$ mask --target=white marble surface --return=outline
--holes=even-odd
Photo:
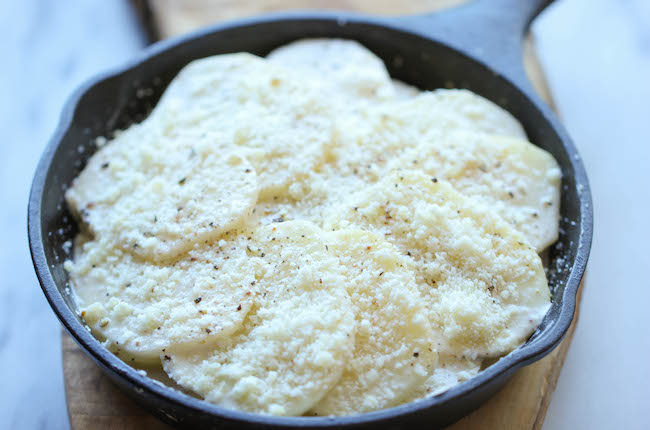
[[[646,0],[560,0],[534,24],[540,52],[560,112],[583,157],[591,179],[596,217],[595,236],[579,325],[545,423],[545,429],[608,429],[613,428],[642,429],[650,427],[650,365],[650,253],[646,250],[650,239],[650,41],[650,3]],[[145,44],[125,1],[80,1],[72,3],[30,0],[15,2],[0,2],[1,52],[4,66],[0,80],[0,127],[3,149],[0,161],[0,199],[2,206],[0,221],[0,364],[0,429],[64,429],[68,427],[61,370],[59,326],[43,297],[33,272],[27,247],[25,219],[28,190],[38,158],[57,121],[64,100],[77,84],[92,74],[127,60]]]
[[[595,219],[594,238],[582,302],[580,320],[545,421],[545,429],[650,429],[650,280],[650,155],[650,0],[565,0],[550,8],[535,26],[540,55],[561,115],[581,154],[589,175],[593,196]]]
[[[69,427],[65,401],[61,366],[60,325],[45,300],[33,271],[28,249],[26,231],[27,200],[32,176],[41,153],[56,125],[64,101],[77,85],[94,74],[126,61],[145,45],[126,2],[116,1],[87,1],[65,2],[26,0],[28,1],[0,1],[1,54],[0,58],[4,58],[0,80],[0,128],[2,151],[0,158],[0,271],[0,415],[0,429],[64,429]]]

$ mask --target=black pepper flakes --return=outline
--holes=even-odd
[[[171,357],[167,355],[164,355],[164,360],[170,361],[171,359]]]
[[[101,167],[103,169],[105,169],[109,167],[109,163],[107,162],[106,162],[102,164]]]
[[[419,356],[419,352],[415,352],[414,351],[413,356],[417,358]]]
[[[183,185],[186,181],[186,177],[182,177],[184,178],[181,178],[178,182],[179,185]]]
[[[199,297],[195,299],[194,298],[194,302],[197,304],[201,302],[202,298],[203,297]]]
[[[241,303],[240,306],[239,304],[236,310],[239,311],[242,309]]]
[[[438,181],[436,177],[434,177],[431,179],[433,183],[437,183]]]

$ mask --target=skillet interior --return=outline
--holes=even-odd
[[[580,211],[589,197],[586,179],[572,147],[563,145],[563,131],[558,132],[542,111],[511,83],[481,64],[442,44],[394,27],[389,21],[338,14],[310,15],[304,17],[255,19],[219,26],[170,42],[163,42],[148,50],[141,59],[121,70],[86,85],[73,96],[62,116],[60,125],[38,167],[30,199],[29,220],[30,245],[39,280],[49,301],[65,326],[108,375],[139,402],[166,421],[188,425],[240,424],[244,421],[253,426],[269,426],[390,425],[414,423],[426,420],[427,425],[445,425],[477,407],[504,383],[514,370],[545,355],[561,340],[573,315],[576,289],[582,275],[589,246],[582,238],[591,236],[591,218]],[[561,167],[563,175],[561,209],[560,240],[549,252],[549,277],[552,294],[552,307],[538,330],[525,345],[472,379],[434,398],[382,411],[346,418],[275,418],[229,411],[162,387],[137,373],[101,347],[82,325],[69,292],[63,263],[69,256],[64,243],[75,236],[78,229],[64,202],[64,191],[95,150],[94,138],[111,134],[143,119],[155,104],[167,85],[180,69],[193,59],[224,53],[245,51],[263,56],[275,47],[304,37],[340,37],[358,40],[384,60],[392,76],[423,89],[446,87],[467,88],[503,106],[522,122],[531,141],[553,154]]]

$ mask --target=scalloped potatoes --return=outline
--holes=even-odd
[[[121,132],[96,152],[65,195],[69,206],[82,223],[83,231],[76,243],[74,259],[65,263],[82,317],[103,344],[126,361],[144,365],[160,365],[174,381],[208,401],[237,410],[274,415],[350,415],[387,408],[441,392],[479,373],[483,362],[510,353],[531,335],[549,308],[551,297],[538,253],[557,239],[560,171],[551,155],[530,143],[518,121],[495,104],[463,89],[423,92],[391,79],[381,61],[356,41],[318,39],[295,42],[274,51],[265,59],[242,53],[210,57],[189,63],[172,82],[148,119]]]

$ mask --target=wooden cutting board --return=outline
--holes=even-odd
[[[381,14],[404,14],[430,11],[457,4],[460,0],[279,0],[264,1],[242,0],[142,0],[134,2],[153,38],[174,36],[214,22],[265,12],[294,8],[342,9]],[[123,430],[157,430],[170,428],[150,415],[119,391],[92,361],[85,355],[68,334],[64,332],[62,337],[63,367],[68,408],[72,429]],[[502,390],[479,409],[452,426],[452,430],[491,429],[541,429],[548,406],[573,335],[578,314],[562,343],[548,356],[536,363],[518,371]],[[550,103],[551,97],[539,64],[534,54],[533,43],[528,39],[525,48],[525,65],[533,84],[543,98]]]

